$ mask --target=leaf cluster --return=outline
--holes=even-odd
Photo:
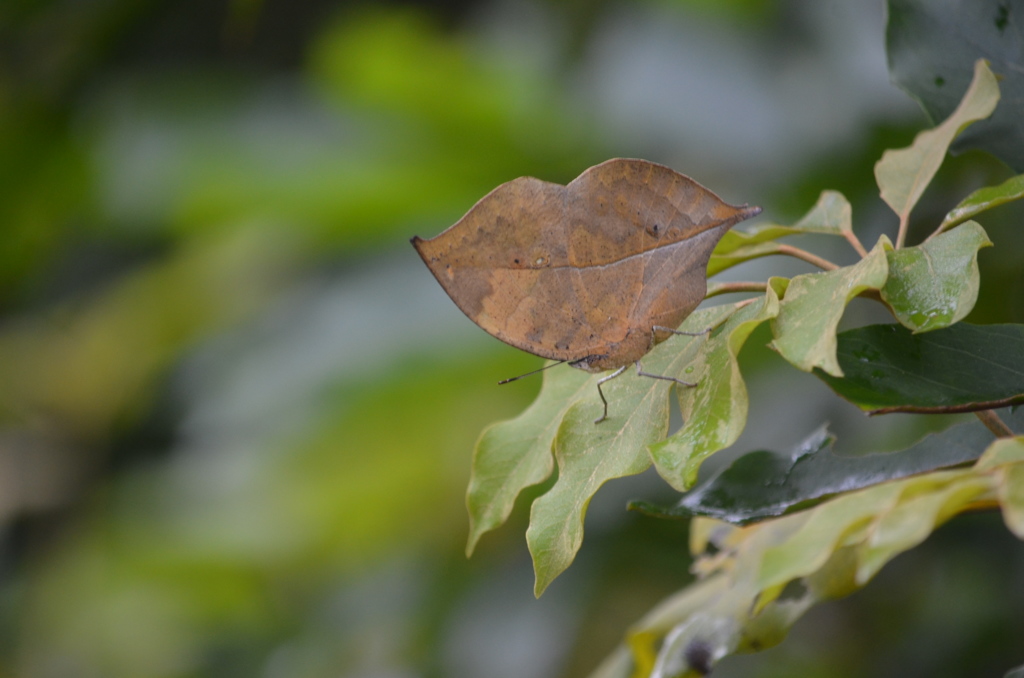
[[[999,506],[1011,531],[1024,538],[1024,443],[989,409],[1024,402],[1024,325],[959,325],[975,305],[980,284],[977,251],[992,244],[975,217],[990,208],[1024,197],[1022,177],[974,192],[959,203],[921,244],[906,246],[909,218],[957,135],[995,111],[1000,95],[997,79],[984,60],[977,61],[970,86],[953,113],[937,127],[920,133],[908,148],[887,151],[874,167],[881,196],[900,220],[894,240],[883,234],[868,250],[854,232],[851,204],[838,192],[826,190],[803,218],[791,225],[765,224],[726,234],[710,258],[709,276],[763,255],[789,255],[814,264],[822,271],[758,282],[710,284],[708,295],[757,291],[760,296],[697,310],[679,328],[697,336],[672,336],[643,358],[646,371],[698,384],[687,389],[666,381],[628,375],[604,385],[610,418],[597,427],[593,422],[601,407],[594,376],[567,369],[546,371],[539,398],[518,418],[488,426],[476,446],[467,501],[471,522],[469,554],[483,534],[503,524],[522,490],[554,478],[550,488],[532,503],[527,539],[535,566],[537,596],[570,565],[582,542],[585,511],[593,495],[607,480],[640,473],[653,465],[664,480],[681,493],[692,488],[705,458],[735,443],[747,422],[748,398],[737,355],[760,324],[770,324],[773,349],[795,368],[818,375],[839,395],[868,412],[981,412],[981,421],[928,438],[901,452],[853,460],[835,456],[824,428],[789,457],[767,452],[750,453],[667,509],[636,502],[632,508],[670,517],[698,517],[691,527],[698,582],[659,606],[628,634],[628,644],[598,671],[597,676],[698,676],[726,654],[761,649],[780,642],[793,622],[816,601],[842,596],[864,585],[890,558],[922,541],[938,525],[964,510]],[[845,267],[779,241],[805,232],[844,238],[861,258]],[[883,304],[896,322],[838,333],[845,307],[858,296]],[[675,389],[683,425],[669,435],[670,391]]]

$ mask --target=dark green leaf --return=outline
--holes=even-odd
[[[716,661],[729,654],[764,650],[782,641],[793,623],[815,603],[848,595],[868,583],[890,559],[924,541],[939,526],[963,511],[999,503],[1014,534],[1024,534],[1021,506],[1024,495],[1024,437],[1002,438],[991,444],[971,468],[936,470],[841,493],[810,509],[740,527],[705,518],[695,518],[690,527],[690,547],[695,559],[692,570],[699,580],[661,603],[631,628],[626,640],[634,658],[634,675],[660,678],[704,675]],[[687,651],[698,642],[707,649],[711,660],[695,666]]]
[[[876,325],[854,329],[838,335],[838,360],[845,378],[837,378],[816,369],[815,374],[822,379],[839,395],[872,414],[899,412],[941,413],[977,411],[1024,402],[1024,324],[976,325],[960,323],[944,329],[916,335],[899,325]]]
[[[1024,665],[1023,665],[1011,670],[1005,674],[1004,678],[1024,678]]]
[[[789,455],[766,451],[754,451],[743,456],[687,493],[675,507],[663,508],[643,502],[631,502],[630,509],[660,517],[683,519],[693,516],[704,516],[741,524],[783,514],[804,508],[837,493],[849,491],[888,481],[976,460],[993,440],[993,435],[981,422],[974,421],[954,426],[940,433],[928,435],[913,446],[897,452],[850,457],[836,455],[831,447],[834,441],[823,426]],[[1007,422],[1014,429],[1024,431],[1024,410]]]
[[[995,155],[1019,172],[1024,172],[1024,69],[1024,52],[1022,48],[1021,5],[1000,0],[949,0],[942,2],[927,0],[889,0],[887,43],[890,73],[893,80],[919,102],[934,121],[943,120],[955,110],[971,79],[975,61],[982,57],[990,61],[991,69],[998,77],[1003,99],[991,119],[977,123],[961,135],[954,146],[954,150],[981,148]]]

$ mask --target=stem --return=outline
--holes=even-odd
[[[731,293],[744,292],[764,292],[767,288],[767,283],[761,282],[725,282],[723,283],[716,283],[709,287],[708,291],[705,298]]]
[[[818,256],[804,250],[789,245],[781,244],[778,247],[777,252],[801,259],[818,267],[824,270],[836,270],[839,266]]]
[[[866,257],[868,253],[867,251],[855,233],[852,230],[843,232],[844,237],[848,240],[853,247],[862,258]]]
[[[981,410],[974,413],[982,423],[998,438],[1014,437],[1016,435],[1001,419],[993,410]]]
[[[903,247],[905,241],[909,223],[909,214],[905,214],[900,216],[899,228],[895,245],[895,249],[899,249]]]

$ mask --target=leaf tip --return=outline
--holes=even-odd
[[[467,559],[471,558],[479,541],[480,534],[471,528],[465,548],[465,555]]]

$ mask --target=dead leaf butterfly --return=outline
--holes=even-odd
[[[524,176],[495,188],[454,225],[429,241],[414,237],[411,242],[447,294],[470,319],[494,337],[522,350],[591,372],[617,370],[597,383],[605,411],[597,423],[607,418],[607,403],[600,385],[634,363],[639,374],[692,386],[682,380],[643,372],[640,360],[656,344],[670,336],[706,295],[706,268],[715,245],[730,227],[761,212],[760,207],[730,206],[697,182],[667,167],[642,160],[613,159],[588,169],[566,186]]]

